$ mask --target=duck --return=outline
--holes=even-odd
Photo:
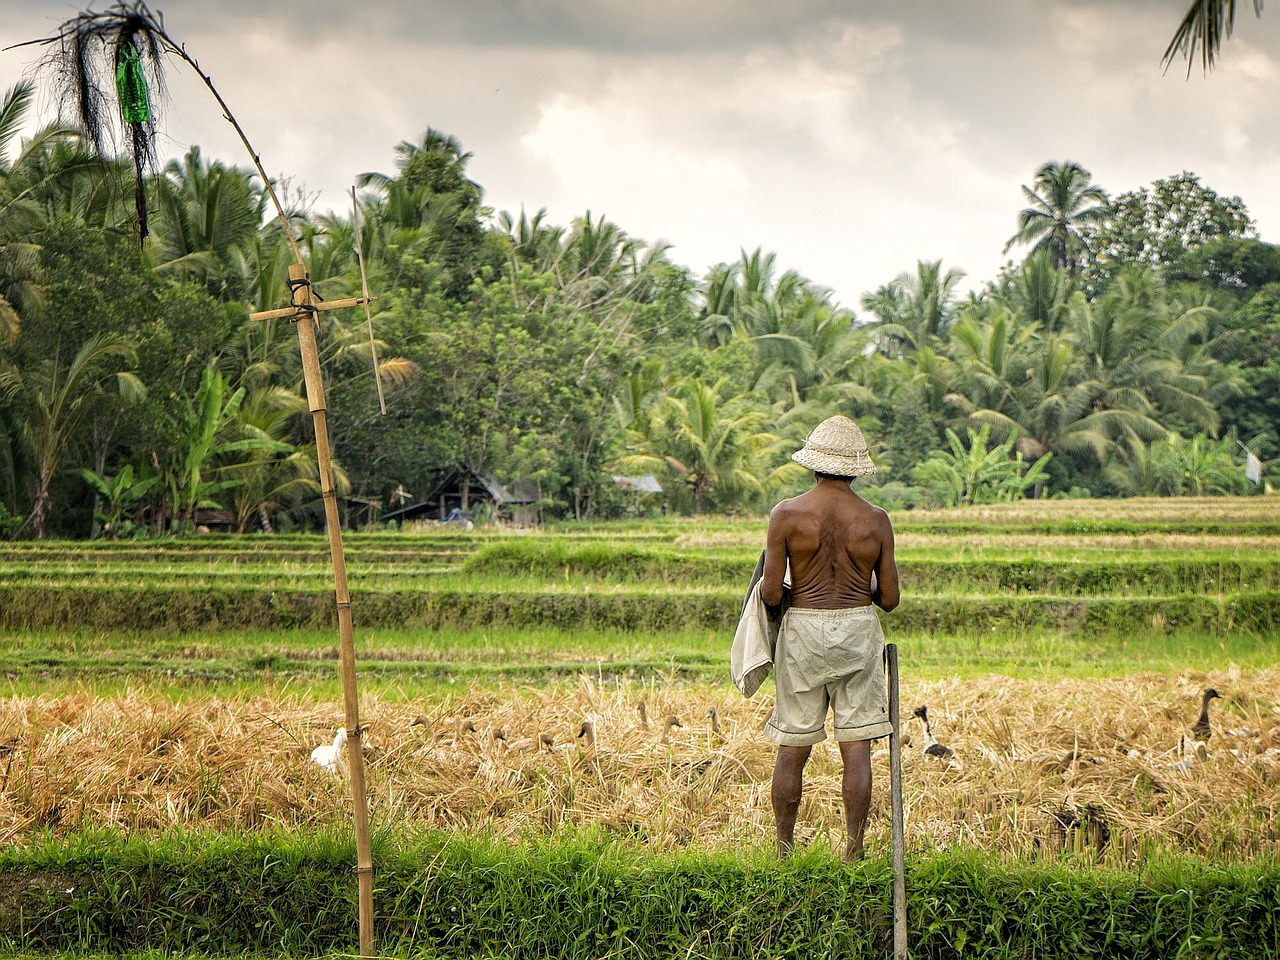
[[[585,749],[589,751],[595,749],[596,743],[594,722],[587,720],[583,720],[576,734],[576,738],[583,740]]]
[[[540,752],[545,748],[549,753],[555,749],[554,737],[550,733],[541,732],[535,736],[522,739],[508,746],[512,753],[533,753]]]
[[[939,742],[932,733],[927,714],[927,706],[922,705],[913,710],[913,716],[921,720],[924,727],[925,734],[922,752],[927,757],[942,759],[948,759],[954,756],[954,751],[949,747]]]
[[[637,702],[636,708],[639,716],[641,729],[645,730],[649,730],[649,725],[647,713],[647,703],[642,699]]]
[[[1059,849],[1066,850],[1071,847],[1072,831],[1079,831],[1082,842],[1096,853],[1101,853],[1111,840],[1111,828],[1104,809],[1100,804],[1087,803],[1081,808],[1069,803],[1064,803],[1062,807],[1051,814],[1054,823]]]
[[[710,726],[712,733],[718,736],[724,736],[724,733],[719,723],[717,710],[713,705],[706,710],[706,716],[710,722]]]
[[[1215,688],[1208,688],[1203,691],[1201,711],[1197,720],[1191,729],[1193,737],[1197,742],[1206,742],[1211,738],[1212,732],[1209,715],[1209,703],[1213,699],[1222,697]]]
[[[670,742],[670,737],[671,731],[675,728],[683,728],[684,724],[679,719],[676,715],[668,715],[664,722],[663,731],[660,742],[665,744]]]
[[[325,744],[315,747],[311,753],[311,760],[315,763],[331,773],[339,773],[343,762],[343,752],[348,738],[346,728],[338,728],[332,744]]]

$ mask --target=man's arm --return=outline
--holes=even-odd
[[[765,563],[760,590],[760,596],[764,603],[771,606],[777,605],[783,599],[783,580],[785,573],[787,560],[785,531],[783,522],[779,512],[780,505],[771,510],[767,537]]]
[[[894,537],[891,524],[886,513],[883,520],[883,534],[880,554],[874,570],[876,585],[872,593],[872,601],[887,612],[897,607],[900,601],[899,581],[894,550]]]

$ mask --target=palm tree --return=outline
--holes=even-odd
[[[1081,420],[1081,425],[1109,438],[1110,444],[1098,449],[1100,463],[1105,461],[1117,442],[1136,439],[1147,441],[1166,435],[1170,423],[1189,423],[1200,429],[1217,430],[1217,413],[1206,397],[1217,374],[1205,358],[1192,352],[1199,370],[1182,361],[1188,340],[1204,330],[1205,316],[1200,308],[1173,313],[1150,272],[1134,266],[1122,272],[1108,294],[1094,302],[1077,301],[1071,331],[1081,361],[1078,388],[1088,396],[1089,412]]]
[[[237,428],[245,439],[259,441],[260,447],[250,450],[245,461],[220,468],[217,475],[235,483],[229,490],[228,508],[235,514],[236,532],[243,533],[254,523],[265,532],[272,532],[269,511],[280,511],[316,497],[321,494],[314,444],[293,447],[287,441],[292,423],[308,409],[306,399],[282,387],[277,386],[249,395],[237,414]],[[344,472],[339,467],[335,469],[335,487],[343,493],[349,486]]]
[[[39,260],[40,246],[31,239],[59,213],[82,215],[89,209],[101,209],[105,165],[82,148],[76,130],[52,125],[41,129],[10,158],[9,145],[18,132],[32,101],[34,88],[30,83],[21,83],[8,90],[0,101],[0,345],[13,342],[19,333],[22,315],[41,308],[45,299]]]
[[[0,101],[0,240],[16,236],[49,219],[50,205],[59,206],[53,197],[76,192],[67,189],[69,182],[81,174],[90,174],[92,183],[89,192],[96,198],[92,205],[100,208],[106,164],[83,147],[79,132],[69,127],[48,124],[23,144],[16,155],[10,158],[8,146],[20,129],[34,96],[34,86],[24,81],[9,89]],[[82,213],[87,204],[63,204],[61,209]]]
[[[972,310],[953,328],[951,345],[953,358],[957,368],[958,391],[947,398],[949,402],[966,410],[972,407],[1000,410],[1007,408],[1018,386],[1026,379],[1027,363],[1034,350],[1033,339],[1038,331],[1034,325],[1021,323],[1006,309],[997,305],[981,311]]]
[[[955,314],[956,287],[965,274],[955,268],[944,270],[940,261],[918,261],[915,273],[904,272],[888,284],[863,298],[862,304],[876,319],[868,326],[877,336],[881,352],[890,357],[900,357],[913,351],[936,348],[947,340]]]
[[[563,251],[564,229],[546,222],[546,208],[539,209],[531,219],[522,207],[518,222],[508,211],[502,211],[498,218],[499,225],[511,240],[511,263],[513,274],[523,265],[530,265],[536,272],[548,273],[553,270]]]
[[[727,382],[724,378],[711,385],[695,380],[686,383],[651,411],[656,421],[627,431],[630,453],[619,460],[626,468],[673,475],[686,485],[691,495],[695,513],[701,513],[708,497],[714,495],[725,505],[741,506],[744,499],[766,495],[804,472],[800,465],[786,461],[775,467],[778,437],[764,428],[770,413],[752,405],[750,396],[722,397]]]
[[[264,191],[245,172],[216,163],[205,163],[198,147],[192,147],[181,161],[171,161],[155,184],[156,203],[154,249],[161,273],[185,273],[201,280],[212,294],[234,300],[247,296],[254,278],[241,275],[236,266],[244,261],[240,249],[252,245],[262,224],[267,201]]]
[[[1090,172],[1076,162],[1047,162],[1035,174],[1032,186],[1022,185],[1022,192],[1030,205],[1018,213],[1018,230],[1005,246],[1005,253],[1016,244],[1031,244],[1033,252],[1048,251],[1054,265],[1073,275],[1085,246],[1079,230],[1083,225],[1101,221],[1106,215],[1107,195],[1102,189],[1090,182]]]
[[[134,374],[119,369],[120,364],[135,362],[135,353],[132,345],[108,335],[98,335],[87,340],[65,367],[57,355],[47,357],[25,369],[9,358],[0,365],[0,400],[18,407],[17,432],[34,468],[34,489],[31,508],[23,529],[42,539],[51,500],[50,488],[72,447],[82,437],[82,429],[95,411],[95,399],[111,381],[124,396],[139,397],[146,391]]]
[[[398,247],[403,255],[426,261],[434,261],[452,270],[466,267],[484,237],[481,222],[483,190],[466,176],[466,165],[472,154],[463,152],[458,140],[429,127],[419,142],[403,141],[396,146],[398,177],[370,171],[357,177],[358,185],[371,188],[384,199],[367,219],[376,220],[389,235],[381,240],[384,245]],[[465,293],[466,268],[448,284],[457,293]]]
[[[1213,68],[1223,42],[1232,34],[1235,16],[1236,0],[1193,0],[1162,57],[1162,64],[1166,70],[1178,53],[1187,57],[1189,75],[1199,47],[1203,69],[1206,73]],[[1260,17],[1263,5],[1262,0],[1253,0],[1255,15]]]
[[[1071,279],[1066,272],[1053,264],[1047,250],[1030,256],[1009,275],[996,297],[1025,324],[1036,323],[1044,333],[1054,333],[1064,328],[1070,315],[1070,304],[1074,289]]]
[[[854,326],[852,315],[828,303],[825,297],[807,294],[796,307],[779,311],[774,329],[752,336],[762,364],[757,377],[770,365],[777,367],[773,397],[778,398],[778,387],[797,403],[816,401],[825,406],[837,406],[852,400],[873,404],[875,397],[861,382],[858,370],[870,361],[865,350],[870,337],[865,327]]]
[[[789,295],[786,291],[794,290],[798,276],[788,272],[775,286],[774,279],[776,255],[758,248],[749,255],[745,250],[740,251],[740,259],[734,264],[719,264],[711,268],[703,282],[699,294],[701,303],[697,319],[703,345],[714,347],[722,346],[741,330],[749,313],[754,309],[758,312],[762,306]]]

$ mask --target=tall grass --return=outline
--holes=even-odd
[[[903,706],[928,705],[935,734],[956,752],[948,763],[927,758],[916,721],[904,724],[904,775],[908,840],[923,847],[966,844],[1016,859],[1081,847],[1110,863],[1134,865],[1170,849],[1235,860],[1277,852],[1273,818],[1280,802],[1280,714],[1274,713],[1277,671],[1237,669],[1099,680],[921,679],[904,670]],[[664,679],[626,680],[584,676],[553,684],[456,687],[426,696],[418,689],[364,695],[360,715],[369,728],[368,782],[375,822],[401,833],[422,827],[459,829],[516,838],[579,824],[660,848],[730,849],[767,843],[773,829],[768,786],[775,751],[760,731],[773,706],[768,691],[750,701],[725,688],[678,684]],[[203,694],[188,684],[182,697],[134,691],[110,699],[84,692],[10,697],[0,703],[0,835],[11,842],[100,828],[140,831],[334,825],[348,820],[343,780],[314,765],[310,749],[330,742],[343,717],[340,706],[285,687],[254,699]],[[829,743],[814,750],[802,812],[802,837],[835,843],[842,832],[839,752]],[[1203,760],[1179,749],[1197,715],[1202,688],[1212,685],[1227,698],[1214,707],[1215,733]],[[887,830],[884,742],[872,748],[879,784],[872,806],[870,836],[880,844]],[[1106,839],[1061,819],[1072,817],[1106,825]],[[637,711],[644,699],[651,719],[647,730]],[[594,727],[594,744],[580,734],[584,720]],[[683,724],[662,736],[667,715]]]
[[[381,955],[407,957],[596,960],[601,958],[885,957],[892,939],[891,871],[884,857],[846,868],[827,849],[810,850],[782,864],[756,851],[654,855],[587,831],[516,845],[457,834],[425,833],[408,840],[379,835],[374,846],[377,947]],[[332,833],[239,836],[186,835],[141,839],[97,833],[66,844],[0,852],[0,871],[8,880],[8,895],[0,904],[0,939],[12,956],[47,951],[162,951],[175,955],[319,956],[355,950],[355,890],[351,844]],[[1063,958],[1272,958],[1280,951],[1279,866],[1273,861],[1219,867],[1177,858],[1152,863],[1140,874],[1063,864],[1009,865],[970,851],[911,856],[907,876],[909,941],[914,957]]]

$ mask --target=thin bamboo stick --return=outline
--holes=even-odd
[[[903,789],[901,765],[899,682],[898,667],[898,652],[896,644],[890,643],[885,646],[889,691],[889,711],[892,728],[890,738],[891,789],[892,805],[892,852],[894,876],[893,891],[894,919],[894,960],[908,960],[905,882],[905,853]]]
[[[353,231],[357,256],[361,277],[362,293],[371,350],[371,355],[381,414],[385,416],[387,411],[384,393],[380,375],[376,343],[373,332],[371,313],[369,307],[370,299],[361,239],[361,222],[355,186],[351,191],[353,206]]]

